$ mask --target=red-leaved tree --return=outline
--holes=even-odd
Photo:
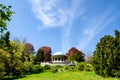
[[[34,54],[34,48],[32,44],[30,43],[25,43],[24,46],[24,54]]]
[[[48,62],[51,61],[51,52],[52,52],[50,47],[44,46],[43,46],[39,49],[42,50],[44,53],[44,61]]]
[[[68,62],[69,61],[75,61],[80,62],[84,61],[84,53],[76,48],[74,47],[73,47],[69,50],[68,51],[66,54]]]

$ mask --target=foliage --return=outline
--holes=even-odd
[[[2,49],[6,49],[6,50],[10,47],[9,42],[9,40],[10,32],[5,30],[7,30],[7,22],[11,20],[11,15],[15,12],[11,11],[11,6],[8,6],[8,7],[1,4],[0,5],[0,48]]]
[[[110,76],[115,77],[120,77],[120,32],[116,30],[115,33],[115,37],[108,35],[103,37],[103,39],[102,37],[100,41],[96,46],[96,50],[94,51],[93,60],[93,66],[96,73],[101,76],[106,77]]]
[[[34,49],[33,45],[29,43],[25,43],[24,46],[24,54],[28,55],[26,54],[30,55],[28,54],[34,54]]]
[[[77,49],[73,47],[74,48],[72,48],[68,51],[66,55],[67,55],[68,62],[69,61],[75,61],[80,62],[84,61],[84,56],[83,52],[82,52]]]
[[[76,71],[76,67],[73,65],[69,66],[68,67],[68,71]]]
[[[75,61],[80,62],[84,61],[84,54],[80,51],[79,50],[75,53],[74,58],[75,56]]]
[[[90,64],[86,64],[85,67],[85,69],[83,70],[88,71],[93,71],[93,66]]]
[[[43,67],[41,67],[41,66],[37,64],[38,65],[33,65],[32,68],[32,73],[38,73],[43,72]]]
[[[8,30],[4,35],[3,33],[0,39],[0,45],[1,43],[0,48],[6,50],[10,50],[10,45],[9,40],[10,32]]]
[[[61,69],[63,68],[63,66],[57,65],[55,66],[51,66],[51,69],[50,69],[52,73],[56,73],[57,72]]]
[[[10,62],[11,58],[10,60],[11,56],[8,51],[6,51],[2,49],[0,49],[0,61],[1,65],[0,63],[1,67],[1,72],[0,73],[6,73],[5,74],[6,76],[11,70],[10,66]],[[2,74],[0,74],[2,75],[4,74]],[[4,68],[3,69],[3,67],[4,67]]]
[[[44,68],[46,70],[50,70],[51,68],[51,66],[49,65],[45,65]]]
[[[51,72],[54,73],[58,72],[59,67],[58,69],[56,66],[52,66],[51,68]]]
[[[0,78],[4,77],[6,73],[6,71],[4,70],[6,70],[4,61],[3,60],[3,59],[5,55],[2,54],[2,50],[0,50]]]
[[[44,53],[40,48],[37,52],[37,53],[34,59],[34,64],[41,64],[39,63],[44,61]]]
[[[44,61],[47,62],[51,61],[51,52],[52,52],[50,47],[44,46],[43,46],[39,49],[42,50],[44,53]]]
[[[84,70],[86,63],[85,62],[81,62],[77,64],[76,67],[78,71],[84,71]]]
[[[1,4],[0,5],[0,34],[2,34],[4,30],[7,30],[7,21],[10,21],[11,19],[11,15],[15,12],[11,11],[11,6],[8,6],[8,7]]]

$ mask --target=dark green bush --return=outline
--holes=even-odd
[[[64,70],[68,70],[69,68],[69,66],[64,66]]]
[[[32,68],[32,73],[38,73],[43,72],[43,67],[37,64],[38,65],[33,65]]]
[[[49,65],[45,65],[44,68],[46,70],[50,70],[51,68],[51,66]]]
[[[52,66],[54,67],[51,67],[51,72],[54,73],[58,72],[58,68],[56,66]]]
[[[75,66],[72,66],[72,65],[68,67],[68,71],[76,71]]]
[[[0,63],[0,78],[3,78],[5,75],[6,74],[5,69],[4,63]]]
[[[54,66],[58,69],[61,68],[63,68],[63,66],[59,65]]]
[[[57,65],[56,66],[52,66],[51,69],[52,72],[55,73],[59,71],[57,70],[61,70],[63,67],[64,66]]]

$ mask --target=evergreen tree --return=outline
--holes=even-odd
[[[105,35],[103,38],[102,37],[100,41],[96,46],[96,50],[94,51],[93,60],[93,66],[96,73],[101,76],[106,77],[111,76],[116,77],[120,77],[120,51],[119,53],[120,49],[120,32],[116,31],[115,32],[115,37],[109,35]]]

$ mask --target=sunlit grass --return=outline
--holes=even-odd
[[[49,72],[45,72],[37,74],[35,74],[27,75],[26,77],[17,79],[15,80],[120,80],[120,78],[104,78],[97,75],[93,72],[88,72],[82,71],[84,72],[61,72],[55,73]]]

